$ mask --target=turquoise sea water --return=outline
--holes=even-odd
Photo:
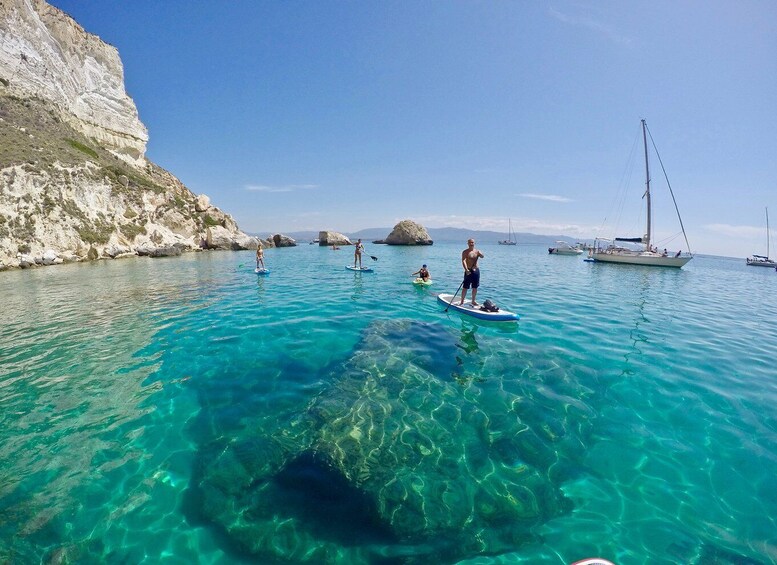
[[[352,251],[306,246],[266,251],[269,277],[255,276],[252,252],[191,254],[173,259],[142,258],[0,273],[0,563],[497,563],[564,564],[596,554],[621,565],[645,563],[748,564],[777,562],[777,272],[745,266],[744,260],[698,256],[681,271],[586,263],[579,257],[549,256],[542,247],[507,247],[478,242],[484,254],[480,302],[488,298],[522,315],[518,324],[489,324],[443,312],[435,293],[455,291],[460,281],[459,245],[406,248],[367,246],[375,273],[346,272]],[[435,282],[429,289],[413,287],[410,274],[427,262]]]

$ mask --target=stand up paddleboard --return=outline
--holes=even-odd
[[[373,272],[373,269],[368,267],[355,267],[349,265],[345,267],[345,269],[358,272]]]
[[[446,306],[450,304],[449,309],[477,318],[484,320],[497,321],[516,321],[521,317],[517,314],[506,310],[501,309],[497,312],[489,312],[481,309],[481,306],[474,306],[468,301],[461,305],[459,303],[460,297],[449,294],[439,294],[437,298],[439,302]]]
[[[270,272],[270,270],[265,268],[265,269],[256,268],[254,272],[258,275],[268,275]]]
[[[414,285],[419,286],[429,286],[433,283],[432,279],[425,280],[419,277],[420,278],[417,278],[412,281]]]

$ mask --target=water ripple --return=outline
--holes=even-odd
[[[454,290],[460,281],[459,246],[437,245],[430,248],[379,248],[374,274],[344,271],[347,256],[314,246],[266,252],[272,275],[256,278],[251,269],[251,253],[201,253],[170,260],[133,259],[5,273],[0,339],[0,556],[23,562],[180,562],[227,563],[274,559],[315,563],[569,563],[588,555],[600,555],[618,563],[777,563],[777,428],[774,353],[777,349],[777,277],[730,259],[698,257],[680,271],[591,264],[523,246],[511,249],[486,244],[481,294],[522,315],[519,324],[493,325],[442,312],[434,293]],[[411,286],[409,274],[424,262],[431,266],[436,283],[427,290]]]

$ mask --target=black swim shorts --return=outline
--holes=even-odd
[[[463,284],[463,288],[466,289],[475,288],[476,290],[479,286],[480,273],[478,267],[465,275]]]

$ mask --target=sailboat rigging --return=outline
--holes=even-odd
[[[751,258],[747,258],[747,265],[752,266],[760,266],[773,267],[777,268],[777,261],[770,259],[770,234],[769,223],[768,208],[767,206],[766,211],[767,252],[765,256],[753,254]]]
[[[614,241],[628,243],[643,244],[645,249],[635,250],[612,243],[612,240],[596,240],[593,248],[589,253],[589,258],[596,262],[617,263],[639,265],[672,267],[680,268],[694,257],[689,253],[683,256],[681,251],[673,255],[668,254],[665,249],[662,254],[653,246],[652,219],[652,207],[650,187],[650,173],[649,168],[646,121],[642,118],[641,122],[645,161],[646,185],[644,196],[646,207],[646,232],[644,236],[626,238],[616,237]],[[680,223],[687,245],[688,240],[680,217]],[[679,216],[679,210],[675,201],[675,208]],[[663,166],[659,155],[659,163]],[[602,242],[608,242],[604,246]]]
[[[498,244],[503,245],[517,245],[517,240],[511,226],[511,221],[512,220],[508,219],[508,237],[506,240],[502,240],[498,241]]]

